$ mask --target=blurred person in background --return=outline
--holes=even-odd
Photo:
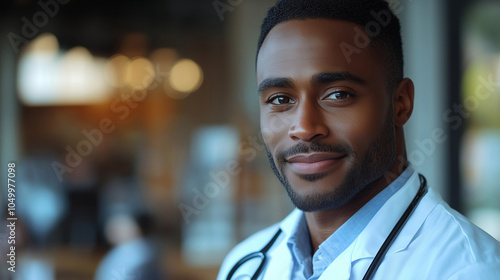
[[[220,270],[219,279],[335,279],[500,279],[500,244],[446,204],[435,190],[427,187],[425,178],[413,169],[407,159],[403,126],[411,116],[414,102],[414,86],[412,80],[403,77],[403,56],[399,21],[384,0],[282,0],[269,10],[261,29],[256,63],[261,115],[261,128],[269,159],[273,170],[297,208],[280,223],[258,232],[237,246],[226,258]]]
[[[160,266],[160,253],[158,250],[159,246],[151,236],[152,219],[147,215],[143,214],[132,215],[128,214],[114,214],[107,219],[104,227],[106,239],[114,246],[107,254],[100,263],[95,275],[95,280],[125,279],[144,280],[161,280],[165,279]]]

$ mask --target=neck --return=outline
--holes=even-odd
[[[330,236],[362,207],[387,186],[385,177],[383,177],[368,186],[347,204],[339,208],[313,212],[306,212],[305,215],[311,238],[311,246],[313,253],[318,249],[320,244]]]

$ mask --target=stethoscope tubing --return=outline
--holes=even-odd
[[[266,254],[268,250],[272,247],[276,240],[280,235],[282,231],[280,227],[273,237],[260,251],[251,253],[245,256],[236,263],[231,270],[228,275],[226,279],[230,280],[233,275],[239,267],[249,260],[260,256],[263,258],[258,268],[252,277],[251,280],[257,280],[257,279],[261,272],[265,264],[266,260]]]
[[[380,248],[369,267],[362,280],[371,280],[380,265],[388,250],[402,229],[409,219],[409,218],[416,208],[418,204],[427,192],[427,183],[425,177],[419,173],[420,187],[417,193],[386,239]],[[269,242],[259,251],[248,254],[238,261],[232,268],[227,276],[226,280],[230,280],[239,267],[251,259],[258,257],[262,257],[261,263],[250,280],[257,280],[266,262],[266,256],[267,252],[273,245],[282,232],[281,227],[278,230]]]
[[[421,186],[418,191],[414,198],[394,227],[380,248],[369,267],[362,280],[368,280],[372,279],[376,271],[380,265],[389,248],[392,244],[402,229],[409,219],[410,216],[416,208],[422,197],[426,194],[427,190],[427,185],[425,177],[419,174],[419,178],[421,183]]]

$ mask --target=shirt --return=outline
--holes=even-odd
[[[304,213],[293,230],[290,239],[286,242],[292,256],[293,263],[292,270],[293,279],[302,279],[315,280],[319,278],[327,267],[353,242],[388,199],[405,185],[408,180],[414,172],[413,167],[408,167],[400,176],[368,202],[322,243],[312,257],[309,231],[306,222]]]

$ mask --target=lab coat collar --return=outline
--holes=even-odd
[[[405,185],[387,201],[353,243],[353,248],[351,262],[364,258],[374,258],[380,248],[393,228],[415,196],[420,186],[420,180],[417,172],[414,172]],[[409,244],[431,211],[437,204],[437,200],[433,199],[429,199],[429,196],[437,196],[430,188],[428,193],[424,196],[395,240],[388,250],[387,255],[390,255],[406,249]]]
[[[272,255],[287,256],[286,260],[280,259],[280,265],[270,268],[269,271],[274,272],[270,278],[264,278],[265,280],[270,279],[292,279],[290,274],[292,262],[290,253],[286,245],[291,236],[293,230],[297,225],[304,214],[301,210],[295,209],[281,222],[280,227],[282,229],[282,233],[285,235],[279,246]],[[351,244],[341,255],[337,257],[333,263],[327,268],[318,280],[331,279],[331,275],[337,275],[336,279],[341,280],[338,276],[341,275],[346,277],[345,280],[349,279],[351,270],[351,257],[353,249],[353,244]],[[276,277],[280,274],[279,278]]]
[[[288,241],[294,229],[297,225],[304,214],[301,210],[300,210],[296,208],[280,223],[280,227],[282,231],[286,237],[285,241]]]
[[[263,273],[264,277],[263,280],[291,279],[291,275],[292,257],[288,249],[287,243],[290,238],[294,228],[300,220],[302,215],[304,215],[303,212],[298,209],[294,209],[280,224],[279,222],[279,227],[282,231],[281,235],[276,241],[277,246],[270,252],[268,266],[265,267]],[[276,258],[279,261],[271,261]],[[269,232],[275,232],[275,229]]]

